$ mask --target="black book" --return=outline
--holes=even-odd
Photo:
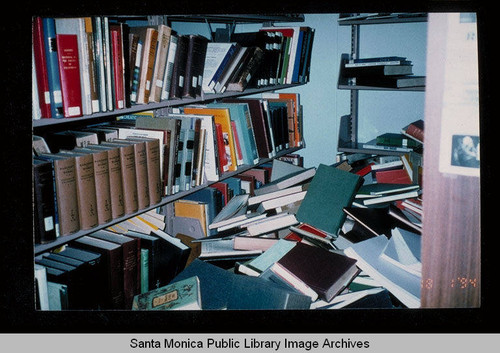
[[[185,35],[178,36],[178,40],[171,82],[169,98],[172,99],[180,99],[182,96],[185,83],[186,84],[185,80],[187,55],[188,53],[189,37]]]
[[[369,77],[394,76],[397,75],[409,75],[413,74],[412,68],[414,67],[410,64],[402,64],[398,65],[382,65],[370,66],[350,67],[345,67],[343,73],[345,77],[362,77],[360,76]]]
[[[201,87],[206,53],[207,49],[208,39],[199,35],[189,35],[187,54],[185,65],[186,65],[185,70],[184,84],[182,96],[187,98],[192,97],[201,96]]]
[[[132,304],[133,298],[138,293],[137,290],[138,286],[137,281],[138,280],[137,271],[139,271],[138,265],[137,244],[137,239],[125,236],[125,235],[115,233],[105,230],[100,230],[89,235],[92,237],[111,242],[121,246],[123,259],[123,280],[124,302],[125,308],[131,308]]]
[[[366,76],[362,76],[356,77],[356,85],[363,86],[393,88],[425,87],[425,76],[406,75],[396,75],[394,76],[370,77]]]
[[[46,258],[42,256],[37,256],[34,262],[47,268],[47,281],[67,285],[68,303],[68,308],[74,310],[79,310],[88,309],[87,304],[82,297],[81,292],[83,287],[82,282],[82,271],[76,266]]]
[[[35,244],[43,244],[48,243],[56,239],[56,218],[55,195],[53,173],[53,166],[51,162],[34,159],[33,162],[34,198],[34,218]]]
[[[71,246],[81,249],[96,252],[102,255],[103,268],[105,275],[105,291],[102,295],[104,299],[103,309],[124,309],[123,273],[123,268],[122,263],[123,259],[121,246],[110,242],[88,236],[84,236],[70,243]]]
[[[57,253],[59,257],[63,256],[67,258],[79,260],[79,261],[83,262],[82,267],[86,268],[86,271],[89,275],[87,285],[88,287],[86,293],[89,297],[89,302],[92,303],[91,307],[102,308],[102,294],[105,287],[105,273],[102,267],[101,259],[102,255],[96,252],[87,251],[67,246],[61,252]]]

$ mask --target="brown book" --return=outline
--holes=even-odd
[[[101,254],[101,263],[105,272],[104,288],[102,288],[103,305],[103,309],[124,309],[123,275],[123,252],[120,245],[107,241],[89,236],[83,236],[70,243],[72,247]]]
[[[94,163],[92,154],[86,153],[78,153],[71,151],[60,151],[59,154],[73,156],[75,159],[76,183],[77,187],[77,196],[79,215],[81,229],[89,229],[98,225],[97,207],[96,188],[94,170]]]
[[[145,141],[136,140],[128,139],[115,139],[114,141],[119,143],[130,144],[132,145],[134,150],[135,156],[135,164],[136,182],[137,192],[138,210],[143,209],[149,206],[150,204],[149,184],[146,145]]]
[[[172,31],[170,27],[162,24],[158,26],[157,51],[156,55],[149,99],[149,102],[160,102],[164,76],[171,34]]]
[[[125,214],[135,213],[138,209],[137,180],[135,166],[135,153],[134,146],[130,144],[121,144],[114,141],[109,142],[104,142],[100,145],[115,147],[119,147],[120,155],[120,161],[122,180],[124,210]]]
[[[89,145],[88,148],[92,150],[101,151],[105,151],[108,159],[108,171],[110,195],[112,220],[113,219],[120,217],[125,214],[123,185],[122,177],[121,160],[120,148],[116,146],[94,145]],[[99,188],[96,184],[96,190]]]
[[[90,17],[85,17],[85,29],[87,37],[87,46],[89,53],[89,68],[90,86],[91,102],[92,108],[92,112],[95,113],[99,112],[100,107],[99,104],[99,98],[97,78],[97,69],[95,60],[94,45],[94,38],[92,18]]]
[[[59,223],[59,235],[62,236],[77,232],[80,228],[77,197],[76,180],[75,160],[74,157],[68,156],[63,156],[52,154],[41,154],[39,158],[53,162],[54,176],[54,180],[56,196],[56,204]]]
[[[137,245],[138,239],[119,234],[106,230],[100,230],[93,233],[89,236],[120,245],[122,250],[123,285],[124,299],[124,309],[130,309],[132,304],[133,298],[138,293],[137,288],[137,274],[138,270],[137,253],[138,247]]]
[[[160,143],[158,139],[145,137],[139,138],[129,137],[126,139],[133,141],[140,141],[145,143],[146,151],[148,184],[150,204],[155,204],[160,202],[163,194],[162,191],[162,182],[160,163]]]
[[[131,27],[130,32],[139,36],[139,40],[142,44],[142,51],[141,55],[139,79],[137,93],[135,100],[135,103],[140,104],[144,104],[149,102],[149,97],[151,86],[151,82],[153,74],[157,44],[158,30],[153,27]]]
[[[97,216],[99,225],[112,221],[111,196],[109,174],[109,164],[107,151],[103,150],[95,150],[87,148],[75,148],[74,151],[78,153],[87,153],[92,155],[94,164],[95,189],[97,204]]]

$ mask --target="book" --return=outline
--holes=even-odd
[[[407,57],[391,56],[384,57],[376,57],[366,58],[350,59],[345,65],[346,68],[366,66],[391,65],[395,65],[410,64],[412,63],[405,58]]]
[[[213,108],[228,108],[230,112],[230,116],[231,122],[234,122],[236,127],[236,134],[233,136],[237,136],[241,146],[243,163],[247,165],[253,165],[257,163],[259,159],[253,127],[248,106],[246,103],[212,103],[207,106]]]
[[[207,206],[207,212],[209,227],[208,231],[209,235],[215,234],[215,231],[210,228],[210,224],[212,223],[216,216],[222,209],[222,195],[219,190],[214,188],[207,187],[199,190],[184,197],[184,199],[196,201],[205,203]]]
[[[362,144],[363,148],[372,149],[383,150],[387,150],[401,152],[409,152],[413,150],[412,148],[404,146],[397,146],[381,144],[377,143],[377,138],[375,138],[371,140]]]
[[[421,278],[381,258],[381,256],[389,241],[386,237],[374,237],[355,244],[343,250],[346,255],[357,260],[357,266],[389,291],[402,303],[409,308],[416,308],[420,307]]]
[[[56,197],[54,188],[53,169],[53,164],[49,161],[34,159],[33,162],[33,175],[34,187],[33,191],[35,244],[42,244],[50,242],[56,239],[57,235],[56,230],[56,208],[55,201]]]
[[[209,229],[213,229],[223,225],[230,219],[232,219],[236,216],[246,214],[246,205],[249,198],[249,194],[235,195],[217,214],[212,220],[208,227]]]
[[[230,112],[228,108],[211,108],[208,106],[186,106],[183,113],[188,114],[209,115],[214,117],[215,124],[220,124],[222,130],[224,145],[224,151],[230,163],[228,170],[233,171],[237,170],[236,149],[233,134],[231,126],[231,117]]]
[[[141,250],[141,292],[149,291],[159,287],[162,282],[160,271],[166,259],[162,257],[160,245],[161,240],[157,237],[137,231],[131,230],[125,230],[124,235],[138,240]],[[145,278],[143,274],[145,270],[147,274],[147,278]],[[146,256],[142,256],[144,252],[148,252]]]
[[[372,208],[350,207],[344,207],[344,212],[352,219],[357,222],[370,232],[372,236],[384,235],[390,238],[391,234],[391,230],[394,226],[393,219],[389,216],[388,211],[388,207]]]
[[[189,36],[185,35],[178,35],[177,40],[176,53],[173,65],[171,82],[170,86],[169,99],[181,99],[185,83],[185,74],[188,51],[189,40]]]
[[[255,236],[264,234],[268,233],[288,227],[299,223],[295,215],[287,213],[280,213],[273,216],[270,216],[263,219],[257,221],[246,226],[247,231],[251,236]]]
[[[35,306],[37,310],[50,310],[49,303],[49,295],[47,285],[47,271],[45,267],[39,264],[34,263],[34,276],[36,288]]]
[[[125,235],[115,233],[105,230],[99,230],[90,234],[91,237],[111,242],[120,245],[122,252],[123,294],[124,292],[124,307],[128,309],[131,305],[134,297],[137,293],[138,284],[137,283],[138,277],[137,273],[138,269],[138,257],[137,252],[138,248],[137,239],[125,236]]]
[[[212,241],[205,241],[201,243],[201,252],[198,258],[202,260],[206,260],[230,258],[234,259],[237,258],[241,258],[256,257],[264,251],[261,249],[236,249],[234,246],[235,238],[232,237],[227,239],[219,239]]]
[[[114,105],[115,109],[121,109],[125,108],[125,67],[124,56],[125,54],[123,46],[124,40],[122,26],[118,24],[110,24],[109,27],[110,31],[112,67],[113,71],[114,97]]]
[[[110,178],[108,151],[104,150],[98,150],[86,148],[76,148],[72,151],[79,153],[85,153],[91,155],[93,160],[94,166],[95,192],[96,196],[96,204],[98,224],[103,224],[111,221],[113,217],[112,208]]]
[[[233,53],[236,51],[236,43],[228,43],[208,42],[205,58],[202,85],[202,89],[204,93],[214,93],[212,89],[215,85],[217,79]]]
[[[151,88],[156,52],[158,44],[158,32],[157,28],[151,27],[131,27],[131,33],[136,33],[139,37],[139,41],[142,45],[140,63],[140,67],[137,91],[137,96],[132,91],[132,102],[139,104],[145,104],[149,102],[149,97]]]
[[[410,191],[401,193],[393,193],[389,195],[381,196],[373,198],[363,199],[362,203],[366,206],[371,205],[384,203],[409,198],[413,198],[419,196],[419,191],[417,190],[412,190],[414,191]]]
[[[285,189],[289,187],[304,183],[311,179],[314,179],[314,177],[317,172],[315,167],[311,167],[291,174],[286,175],[283,177],[275,180],[266,184],[259,188],[255,189],[255,195],[257,196],[276,191]]]
[[[33,58],[35,66],[35,74],[34,78],[36,79],[38,99],[38,107],[40,110],[40,118],[48,118],[52,117],[50,96],[49,77],[47,69],[47,56],[46,52],[50,49],[46,47],[44,39],[46,35],[44,31],[43,21],[41,17],[35,17],[32,21]]]
[[[282,207],[298,202],[300,203],[306,195],[307,191],[303,191],[294,193],[261,202],[256,211],[258,213],[262,213],[267,212],[271,210],[280,210]]]
[[[346,66],[343,71],[343,75],[346,77],[373,76],[374,77],[386,76],[401,75],[409,75],[413,74],[413,64],[405,64],[389,65],[381,64],[383,65],[363,66],[356,66],[352,67]]]
[[[267,158],[271,157],[272,148],[271,150],[269,131],[268,124],[263,105],[260,99],[250,98],[226,98],[222,101],[229,103],[244,103],[248,104],[255,139],[259,158]]]
[[[171,27],[162,24],[158,25],[157,50],[157,55],[156,53],[149,98],[149,102],[161,102],[161,96],[162,88],[165,82],[165,73],[167,65],[168,52],[169,48],[172,31]]]
[[[76,147],[85,147],[89,144],[98,144],[98,138],[96,133],[86,131],[64,130],[51,133],[47,134],[47,142],[49,147],[52,152],[57,153],[62,149],[68,150],[72,150]]]
[[[62,100],[63,104],[64,117],[77,117],[83,115],[81,86],[80,79],[80,71],[78,51],[78,41],[76,35],[66,34],[57,34],[56,38],[57,40],[58,53],[59,71],[61,83]]]
[[[88,236],[83,236],[70,243],[71,246],[77,248],[101,254],[103,266],[103,273],[105,276],[105,286],[102,294],[104,299],[103,309],[124,309],[123,275],[123,253],[120,245]]]
[[[194,98],[197,96],[201,96],[203,73],[206,53],[207,49],[208,39],[200,35],[189,35],[188,39],[187,56],[184,81],[185,80],[182,93],[182,97],[189,97]]]
[[[411,138],[412,138],[421,143],[423,143],[424,139],[424,121],[421,119],[419,119],[402,128],[401,133]]]
[[[123,200],[124,210],[125,214],[135,213],[138,209],[138,201],[136,167],[134,144],[123,144],[119,143],[115,141],[102,143],[101,145],[119,148],[120,156],[120,163],[122,180]]]
[[[358,274],[358,269],[356,265],[356,260],[343,255],[320,248],[300,243],[298,243],[271,267],[271,270],[304,294],[311,296],[313,301],[318,298],[329,302],[336,295]]]
[[[42,154],[37,157],[44,160],[49,161],[53,164],[54,178],[54,187],[56,198],[55,207],[56,205],[56,217],[55,221],[56,231],[61,237],[78,231],[80,227],[77,193],[76,166],[76,162],[74,157],[66,155],[46,154]]]
[[[405,192],[415,190],[420,188],[420,186],[416,184],[404,184],[382,183],[372,183],[370,184],[363,184],[358,190],[356,197],[376,197],[381,195],[385,195],[395,193]]]
[[[163,80],[163,85],[161,91],[161,101],[169,99],[172,80],[173,71],[175,62],[176,54],[177,49],[178,37],[175,33],[171,32],[169,45],[168,49],[167,60]]]
[[[259,69],[262,63],[264,55],[264,51],[258,47],[253,47],[249,49],[249,54],[246,59],[242,64],[240,70],[234,75],[230,81],[227,86],[227,91],[233,91],[240,92],[244,91],[253,77]]]
[[[357,175],[324,164],[320,164],[308,188],[307,193],[300,206],[296,214],[298,221],[306,223],[332,234],[337,235],[346,217],[343,208],[351,205],[355,195],[362,182],[362,178]]]
[[[80,97],[81,111],[80,115],[84,114],[87,115],[92,113],[92,104],[90,76],[90,60],[87,35],[85,25],[85,17],[74,17],[72,18],[55,18],[56,33],[56,37],[61,36],[76,36],[73,46],[76,50],[70,54],[67,50],[68,48],[61,52],[62,47],[58,41],[58,48],[59,62],[63,60],[68,64],[75,59],[78,61],[78,70],[71,70],[74,80],[78,74],[80,81],[72,81],[71,85],[80,84]],[[61,72],[61,84],[63,88],[63,107],[64,105],[64,85]],[[74,61],[70,66],[75,68]]]
[[[384,134],[377,136],[376,140],[377,144],[382,145],[416,148],[421,144],[412,139],[408,139],[404,134],[400,133],[384,133]]]
[[[391,237],[386,247],[381,255],[381,259],[388,261],[393,264],[402,268],[405,270],[418,276],[422,276],[421,249],[421,235],[413,232],[403,230],[403,229],[397,228],[393,229]]]
[[[106,151],[108,162],[109,188],[111,204],[111,213],[113,219],[123,216],[125,213],[125,200],[122,175],[121,157],[120,146],[89,145],[87,146],[90,150],[101,151]],[[106,182],[104,181],[98,186],[105,190]]]
[[[246,53],[247,53],[248,47],[239,46],[237,52],[232,56],[230,61],[226,66],[220,77],[217,81],[214,87],[215,93],[223,93],[227,89],[227,85],[230,79],[235,72],[237,67],[242,61]]]
[[[266,251],[276,243],[279,241],[279,238],[256,237],[246,236],[235,236],[233,239],[233,248],[236,250],[259,250],[263,252]]]
[[[187,200],[181,200],[174,201],[174,212],[176,217],[185,217],[195,219],[199,221],[203,234],[206,237],[208,234],[208,208],[206,203],[197,201]],[[191,233],[186,235],[192,235]]]
[[[160,285],[168,283],[179,273],[184,269],[190,254],[191,248],[187,246],[178,238],[172,236],[159,229],[150,232],[151,236],[159,238],[161,241],[161,256],[164,263],[160,268]]]
[[[189,278],[175,282],[169,283],[168,285],[143,293],[136,295],[133,300],[132,310],[201,310],[201,299],[200,282],[198,277],[194,276]]]
[[[406,169],[402,168],[403,169],[380,170],[375,172],[375,178],[378,183],[384,183],[405,184],[412,185],[414,184],[411,179]]]

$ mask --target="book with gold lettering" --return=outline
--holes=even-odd
[[[145,293],[140,294],[135,296],[132,306],[132,310],[201,310],[201,300],[199,279],[196,275],[167,285]]]

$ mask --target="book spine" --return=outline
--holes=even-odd
[[[70,234],[80,230],[80,226],[78,206],[77,196],[76,173],[75,158],[68,158],[63,160],[54,160],[54,170],[57,201],[57,208],[59,224],[59,231],[61,236]]]
[[[178,37],[172,34],[170,38],[170,43],[168,53],[166,66],[163,81],[163,86],[161,92],[161,101],[169,99],[170,90],[172,79],[174,65],[176,54]]]
[[[125,108],[124,75],[124,63],[122,42],[123,40],[121,30],[119,26],[110,25],[111,29],[110,33],[111,37],[112,60],[113,66],[113,72],[115,92],[115,109],[121,109]]]
[[[171,31],[170,27],[163,25],[159,26],[158,41],[158,54],[157,54],[154,68],[153,79],[149,100],[149,102],[160,102],[162,89],[164,83],[165,71],[170,39]]]
[[[80,78],[80,71],[78,53],[78,44],[76,35],[71,35],[57,34],[57,40],[59,69],[63,101],[64,117],[75,117],[82,116],[82,102]]]
[[[93,17],[93,27],[94,31],[93,35],[94,43],[94,52],[96,64],[97,85],[99,90],[99,103],[100,111],[104,113],[107,109],[106,102],[106,75],[104,63],[103,43],[102,32],[102,22],[100,17]]]
[[[146,145],[144,142],[139,142],[134,144],[135,162],[136,183],[137,187],[137,191],[138,209],[143,209],[149,206],[150,202],[148,171]]]
[[[145,293],[149,291],[149,251],[150,250],[142,248],[140,253],[141,253],[141,264],[140,271],[141,275],[140,290],[140,294]]]
[[[48,162],[40,164],[34,164],[33,167],[34,189],[35,224],[35,244],[42,244],[47,243],[56,239],[55,216],[55,211],[53,177],[52,163]]]
[[[129,310],[132,306],[132,302],[134,297],[136,293],[137,283],[137,273],[138,269],[137,254],[137,246],[135,241],[131,242],[127,242],[122,245],[123,253],[123,280],[124,302],[124,308]]]
[[[138,199],[137,188],[136,167],[134,146],[132,144],[128,146],[121,146],[120,149],[121,162],[122,180],[123,188],[124,204],[124,208],[125,214],[129,214],[138,211]]]
[[[97,62],[94,50],[94,37],[93,22],[91,17],[85,17],[84,20],[86,45],[88,53],[89,61],[89,66],[88,70],[90,87],[89,88],[90,92],[91,108],[91,113],[96,113],[100,111],[99,100],[97,68]]]
[[[57,47],[56,36],[55,22],[53,18],[43,18],[44,42],[47,65],[48,81],[50,92],[51,114],[51,118],[63,118],[62,96],[58,65]]]
[[[51,118],[51,107],[50,96],[49,81],[47,69],[47,64],[45,51],[43,27],[42,19],[38,17],[33,20],[32,28],[33,32],[33,42],[34,56],[36,71],[36,77],[38,88],[39,106],[42,118]]]
[[[151,30],[151,38],[149,42],[149,49],[147,53],[147,61],[146,82],[144,91],[144,95],[140,101],[140,103],[145,103],[149,102],[149,98],[152,84],[155,59],[157,54],[158,42],[158,30]]]
[[[81,229],[89,229],[98,225],[97,208],[96,189],[93,158],[91,154],[87,154],[75,157],[75,165],[77,185],[77,195],[79,210],[80,225]]]
[[[93,154],[94,168],[97,209],[98,223],[103,224],[111,221],[113,217],[112,212],[112,206],[111,193],[109,164],[107,151],[96,153]]]
[[[111,202],[112,218],[114,219],[123,216],[125,213],[125,206],[123,186],[122,170],[121,161],[121,154],[119,148],[115,148],[107,151],[108,159],[109,175],[109,179]]]
[[[405,132],[409,135],[414,137],[420,141],[424,141],[424,131],[418,127],[412,124],[410,124]]]

